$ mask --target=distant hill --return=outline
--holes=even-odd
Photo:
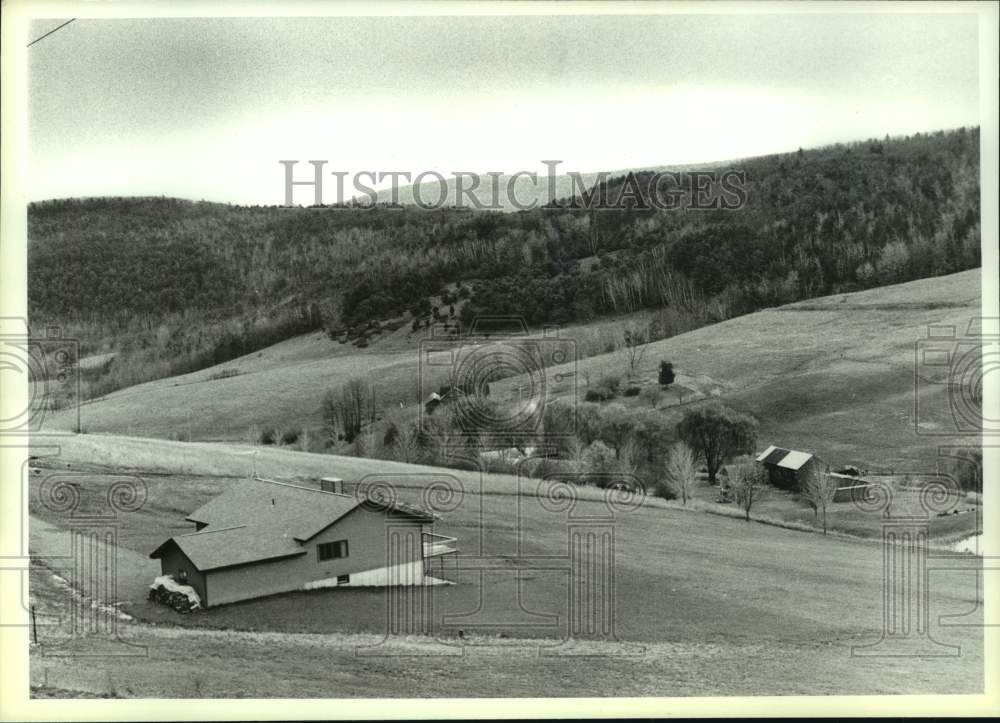
[[[459,206],[470,209],[500,210],[509,213],[543,206],[557,200],[570,198],[591,189],[602,180],[622,176],[630,172],[658,172],[716,168],[731,162],[713,162],[711,163],[635,168],[604,172],[579,173],[575,177],[567,173],[551,176],[539,174],[534,179],[523,175],[515,176],[503,174],[494,177],[484,176],[474,190],[472,180],[462,180],[463,191],[461,201],[458,196],[458,180],[452,175],[445,175],[444,191],[439,180],[426,181],[418,185],[399,186],[394,192],[389,188],[376,193],[376,202],[387,204],[393,202],[403,205],[434,204],[450,207]]]
[[[29,206],[29,309],[33,325],[62,325],[65,335],[81,339],[84,355],[116,352],[113,362],[90,373],[86,387],[90,395],[205,368],[315,329],[356,340],[387,320],[424,326],[437,317],[457,326],[478,314],[520,315],[529,325],[579,322],[645,309],[670,309],[671,319],[656,333],[665,336],[755,310],[809,298],[960,271],[980,265],[979,129],[962,129],[904,138],[873,140],[740,161],[733,165],[746,174],[746,205],[735,211],[549,208],[513,213],[378,207],[325,209],[234,206],[159,198],[116,198],[49,201]],[[627,182],[628,173],[603,185],[611,190]]]
[[[937,383],[921,388],[923,417],[914,418],[914,350],[931,325],[952,325],[964,332],[971,318],[981,315],[980,272],[976,270],[855,293],[830,296],[757,312],[652,343],[633,377],[640,386],[654,386],[660,360],[671,360],[678,370],[678,381],[658,404],[670,430],[686,406],[712,396],[753,413],[761,422],[760,443],[812,450],[833,464],[855,463],[870,467],[905,470],[933,464],[939,444],[977,443],[953,430],[946,387]],[[354,376],[374,381],[378,406],[389,411],[419,402],[417,349],[388,352],[340,345],[320,335],[310,333],[217,367],[126,389],[82,406],[81,419],[86,432],[203,440],[245,440],[254,428],[305,428],[320,436],[322,394]],[[575,385],[557,381],[571,368],[549,368],[550,399],[571,400],[574,389],[581,402],[586,389],[604,375],[622,373],[622,355],[609,352],[577,362]],[[492,384],[492,398],[515,399],[525,379],[514,377]],[[75,422],[73,415],[62,411],[49,419],[49,427],[66,429]],[[581,348],[590,328],[585,325],[563,330],[561,336],[576,339]],[[641,407],[648,403],[636,396],[623,402]]]

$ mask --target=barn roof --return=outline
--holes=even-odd
[[[773,446],[772,446],[756,459],[765,464],[779,464],[790,452],[790,450]]]
[[[151,558],[159,558],[170,544],[176,545],[191,561],[201,571],[303,554],[307,551],[293,539],[287,536],[269,534],[259,528],[243,525],[208,530],[176,536],[165,542],[151,554]]]
[[[771,445],[755,459],[758,461],[765,464],[778,466],[787,469],[794,470],[798,470],[814,456],[810,453],[782,448]]]
[[[794,470],[798,470],[814,456],[809,453],[792,450],[777,463],[779,467]]]
[[[766,449],[761,454],[756,457],[756,461],[763,462],[769,454],[770,454],[777,448],[773,445],[771,445]]]

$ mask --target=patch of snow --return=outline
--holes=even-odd
[[[134,619],[131,615],[120,610],[118,606],[121,602],[114,603],[109,605],[90,598],[84,595],[68,581],[58,574],[52,573],[51,578],[57,585],[67,591],[70,596],[75,600],[89,604],[90,608],[105,614],[112,615],[121,620],[130,621]]]
[[[175,592],[185,595],[193,608],[200,608],[200,597],[193,587],[176,582],[171,575],[162,575],[156,577],[150,587],[150,589],[155,589],[161,586],[170,592]]]
[[[333,577],[309,582],[303,585],[303,590],[311,590],[338,587],[337,581],[337,577]],[[343,584],[342,587],[348,586],[347,584]]]
[[[983,552],[981,548],[982,538],[982,534],[980,533],[962,539],[954,543],[950,548],[957,552],[970,553],[976,555],[982,556]]]
[[[455,585],[456,583],[452,581],[436,578],[425,574],[424,579],[424,585]]]

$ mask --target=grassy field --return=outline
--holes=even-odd
[[[975,270],[898,285],[815,299],[748,315],[649,344],[633,378],[641,387],[654,384],[660,360],[670,360],[681,373],[678,381],[696,391],[680,399],[669,393],[659,409],[671,419],[679,420],[685,406],[709,395],[753,414],[760,420],[760,449],[770,445],[813,451],[833,465],[854,464],[871,469],[921,473],[937,469],[938,445],[980,443],[977,437],[959,434],[948,411],[948,391],[942,384],[930,385],[915,361],[918,341],[927,338],[930,326],[955,327],[957,339],[966,338],[970,321],[981,316],[980,272]],[[584,375],[593,383],[607,374],[628,375],[620,352],[587,358],[577,362],[577,389],[556,389],[554,397],[568,399],[585,393]],[[493,395],[514,397],[522,379],[515,377],[493,384]],[[920,419],[914,414],[918,382],[922,411]],[[570,369],[566,366],[547,370],[553,379]],[[618,400],[626,404],[643,404],[635,398]]]
[[[184,429],[194,439],[241,438],[250,424],[306,423],[317,414],[318,393],[363,369],[385,386],[380,399],[405,406],[416,400],[416,343],[399,330],[380,347],[360,350],[317,336],[296,339],[215,369],[125,390],[83,407],[84,435],[36,436],[31,443],[45,470],[31,477],[30,545],[47,563],[32,571],[31,599],[47,616],[43,644],[32,653],[32,682],[40,696],[75,691],[93,695],[164,696],[643,695],[975,692],[982,689],[982,634],[977,575],[969,570],[932,570],[928,585],[933,637],[962,647],[958,657],[869,658],[852,655],[852,647],[878,641],[882,627],[883,550],[879,542],[843,536],[879,537],[883,520],[849,505],[834,506],[829,537],[803,531],[819,524],[796,497],[775,491],[752,511],[764,525],[733,518],[734,508],[714,505],[715,489],[700,485],[688,510],[656,498],[613,516],[616,632],[627,645],[577,641],[591,657],[550,657],[538,651],[567,651],[569,516],[543,506],[544,485],[501,474],[487,475],[377,460],[208,442],[182,442],[93,434],[99,431],[166,437]],[[947,412],[928,418],[914,416],[915,346],[931,325],[956,325],[959,337],[979,310],[979,272],[964,273],[855,294],[824,298],[753,314],[649,345],[634,380],[651,385],[661,358],[674,362],[685,398],[667,394],[659,411],[678,420],[685,406],[710,395],[753,413],[761,420],[761,444],[814,450],[830,462],[919,475],[935,470],[939,445],[969,441],[949,433]],[[147,554],[167,537],[189,529],[184,515],[252,473],[270,477],[389,477],[402,500],[425,504],[429,483],[446,479],[462,488],[460,500],[443,514],[434,531],[460,538],[460,555],[439,572],[459,584],[432,589],[435,637],[391,638],[393,656],[358,657],[356,647],[380,642],[387,627],[385,590],[327,590],[274,596],[184,616],[145,602],[146,588],[159,567]],[[92,665],[41,655],[46,646],[71,645],[92,653],[99,639],[66,640],[67,591],[52,574],[67,575],[70,518],[43,501],[41,484],[54,471],[79,483],[82,512],[102,506],[107,487],[122,475],[141,475],[147,494],[142,507],[119,518],[117,603],[133,620],[121,622],[123,640],[147,647],[142,658],[97,657]],[[576,384],[549,385],[549,398],[575,399],[604,374],[624,371],[620,352],[582,359]],[[932,539],[943,543],[977,530],[979,512],[929,519]],[[601,490],[579,487],[573,513],[586,518],[609,511]],[[521,378],[495,383],[493,395],[515,399]],[[946,411],[947,390],[938,385],[925,400]],[[941,624],[947,615],[966,615],[966,627]],[[959,559],[938,549],[931,562],[940,565]],[[914,495],[903,492],[896,503],[907,508]],[[240,373],[210,380],[229,367]],[[553,380],[569,368],[547,369]],[[955,500],[964,511],[975,503]],[[57,429],[65,417],[48,420]]]
[[[923,416],[915,418],[915,349],[931,325],[952,325],[962,338],[971,318],[980,315],[980,272],[976,270],[894,286],[806,301],[741,317],[649,344],[634,376],[640,385],[653,385],[660,360],[672,360],[679,373],[677,389],[686,391],[682,398],[669,393],[661,404],[662,413],[678,419],[684,406],[710,395],[754,413],[761,420],[761,443],[807,449],[835,464],[852,463],[875,469],[922,472],[936,468],[937,445],[967,442],[960,434],[949,434],[948,391],[942,385],[920,386]],[[379,404],[390,410],[416,403],[418,396],[419,335],[402,328],[366,350],[338,344],[320,335],[299,337],[219,367],[126,389],[82,406],[81,417],[85,431],[147,436],[213,440],[242,439],[253,425],[316,426],[320,423],[319,402],[323,392],[353,376],[368,375],[376,382]],[[581,397],[602,375],[628,370],[618,352],[580,359],[574,385],[564,379],[570,365],[547,369],[549,398]],[[622,320],[566,329],[561,334],[593,352]],[[526,380],[516,377],[493,384],[495,398],[515,398]],[[46,422],[52,429],[66,429],[73,422],[67,413],[56,413]],[[227,368],[240,372],[233,377],[212,379]]]
[[[155,437],[206,440],[244,440],[251,428],[272,425],[280,429],[297,426],[316,429],[322,426],[320,402],[324,394],[356,376],[370,380],[375,387],[378,406],[387,410],[410,407],[427,395],[420,390],[435,389],[448,381],[446,373],[425,367],[422,385],[419,373],[420,344],[428,338],[426,328],[414,333],[408,325],[377,337],[365,350],[336,342],[320,332],[292,338],[250,355],[192,373],[139,384],[82,404],[81,423],[85,431]],[[620,331],[621,320],[611,318],[565,328],[564,333],[574,339],[581,353],[592,354],[609,346]],[[54,414],[44,421],[46,427],[65,430],[75,426],[75,415],[65,411]],[[630,321],[649,320],[649,311],[627,316]]]
[[[35,653],[32,658],[32,684],[99,695],[173,696],[216,695],[398,696],[405,695],[638,695],[972,692],[982,689],[982,629],[941,627],[937,616],[974,611],[978,594],[974,572],[932,572],[930,591],[932,632],[939,641],[961,645],[961,656],[941,659],[851,657],[851,647],[877,641],[881,630],[882,550],[875,542],[843,540],[649,504],[614,516],[615,550],[613,612],[622,646],[596,641],[585,658],[551,658],[538,653],[561,651],[568,632],[568,514],[549,511],[535,497],[474,493],[470,484],[461,502],[438,523],[436,531],[460,538],[461,570],[445,565],[445,574],[460,584],[432,589],[434,629],[439,638],[392,638],[386,650],[423,657],[358,657],[355,646],[379,643],[386,628],[385,590],[332,590],[286,594],[184,616],[145,602],[145,589],[158,567],[147,553],[166,537],[188,528],[183,515],[241,478],[146,475],[146,504],[119,518],[118,603],[136,619],[120,623],[122,639],[148,648],[141,658],[97,657],[85,666]],[[31,596],[47,623],[66,618],[67,595],[50,574],[67,575],[68,516],[41,503],[39,487],[49,472],[32,477],[31,552],[49,557],[46,567],[32,572]],[[76,464],[82,513],[98,510],[115,475],[83,470]],[[43,627],[41,647],[67,645],[94,652],[101,643],[96,637],[66,642],[62,627]],[[607,514],[603,501],[582,498],[572,512],[577,515]],[[407,501],[422,502],[419,478],[398,492]]]

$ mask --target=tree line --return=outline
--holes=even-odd
[[[398,207],[319,209],[229,205],[158,198],[120,198],[48,201],[29,206],[29,311],[33,319],[79,329],[94,350],[123,352],[115,362],[134,367],[118,372],[120,380],[151,378],[167,370],[217,363],[312,328],[356,328],[377,319],[425,314],[425,302],[461,281],[470,292],[460,311],[467,319],[479,314],[517,314],[532,324],[573,322],[649,308],[669,308],[683,330],[780,303],[962,270],[980,265],[979,129],[960,130],[866,141],[746,160],[737,164],[746,175],[747,205],[734,211],[670,211],[636,208],[592,210],[565,204],[516,213]],[[626,182],[619,178],[606,181],[609,189]],[[235,329],[239,334],[218,335],[220,329]],[[159,343],[163,335],[178,343]]]

